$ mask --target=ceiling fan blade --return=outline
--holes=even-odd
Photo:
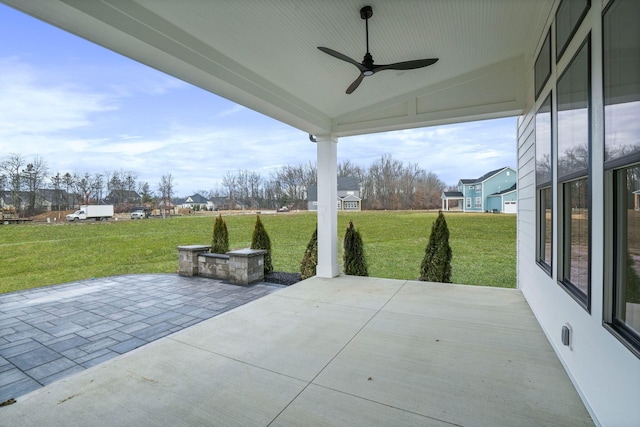
[[[318,47],[318,49],[327,54],[356,66],[361,72],[365,71],[366,69],[362,64],[343,54],[331,49],[324,47]]]
[[[374,72],[385,70],[408,70],[420,68],[424,67],[429,66],[437,62],[440,58],[432,58],[430,59],[426,59],[407,61],[390,64],[384,65],[374,65],[373,68]]]
[[[365,76],[364,74],[360,74],[358,78],[347,88],[346,93],[346,94],[350,94],[354,92],[355,90],[360,84],[364,78]]]

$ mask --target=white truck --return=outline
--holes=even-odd
[[[97,221],[104,220],[108,220],[114,216],[114,205],[81,205],[80,209],[71,214],[66,215],[66,221],[77,221],[82,220],[93,219]]]

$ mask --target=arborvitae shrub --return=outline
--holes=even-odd
[[[225,222],[220,213],[215,221],[213,229],[213,238],[212,242],[211,251],[213,253],[225,254],[229,251],[228,230]]]
[[[355,229],[354,224],[350,221],[347,228],[344,240],[344,252],[343,256],[344,266],[344,273],[347,275],[362,276],[368,276],[367,265],[362,238],[358,230]]]
[[[270,239],[261,221],[258,215],[252,237],[251,249],[261,249],[267,251],[264,256],[264,273],[267,274],[272,272],[273,270],[271,254],[271,246]]]
[[[421,267],[419,280],[425,281],[451,283],[451,266],[452,252],[449,243],[449,232],[445,218],[440,210],[437,218],[433,223],[429,239],[422,262]]]
[[[318,261],[318,253],[317,230],[317,226],[306,248],[301,264],[300,268],[301,278],[303,280],[316,275],[316,269]]]

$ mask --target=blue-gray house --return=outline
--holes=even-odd
[[[461,179],[458,183],[458,191],[445,191],[442,195],[442,210],[451,210],[450,202],[455,201],[457,204],[457,209],[466,212],[488,212],[517,213],[517,196],[516,181],[517,175],[515,170],[509,167],[504,167],[487,173],[476,179]]]

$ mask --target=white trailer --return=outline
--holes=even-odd
[[[102,220],[108,220],[114,216],[114,205],[81,205],[79,210],[78,210],[73,213],[66,216],[66,221],[77,221],[82,220],[93,219],[97,221]]]

